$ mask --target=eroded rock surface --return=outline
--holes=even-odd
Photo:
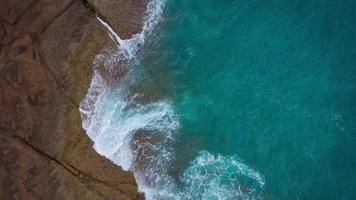
[[[92,9],[87,7],[85,2],[78,0],[0,0],[0,200],[24,199],[29,200],[46,199],[73,199],[77,200],[102,199],[122,200],[127,199],[141,199],[142,195],[137,192],[137,186],[131,173],[123,171],[109,161],[95,153],[92,147],[92,143],[82,128],[78,105],[85,95],[91,79],[92,65],[95,56],[110,40],[105,30],[96,19]],[[132,0],[107,0],[101,6],[100,1],[90,2],[107,20],[114,19],[111,23],[123,37],[127,38],[140,31],[140,19],[144,10],[144,1]],[[129,24],[128,16],[135,22]],[[112,10],[118,9],[114,15]]]
[[[105,18],[110,24],[115,31],[120,35],[121,39],[127,39],[131,37],[131,36],[140,32],[143,24],[142,15],[146,10],[147,6],[148,0],[138,0],[116,1],[110,0],[112,1],[102,0],[88,0],[87,2]],[[115,7],[117,9],[111,9]]]

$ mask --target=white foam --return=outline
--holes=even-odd
[[[142,31],[141,33],[135,35],[130,39],[124,41],[123,48],[127,49],[128,53],[129,51],[130,58],[135,57],[140,47],[144,44],[147,37],[151,35],[152,35],[154,29],[162,19],[163,11],[166,1],[164,0],[150,0],[147,6],[147,14],[144,21]]]
[[[108,31],[110,36],[118,46],[114,48],[108,47],[95,57],[93,69],[93,77],[87,95],[80,105],[80,110],[82,117],[82,125],[88,135],[94,143],[94,149],[100,154],[106,157],[125,170],[131,170],[134,174],[140,191],[145,193],[146,199],[174,199],[178,200],[195,199],[190,193],[197,192],[193,186],[183,190],[179,189],[172,177],[169,176],[167,171],[174,158],[172,147],[175,137],[175,133],[179,126],[178,118],[175,113],[171,101],[165,100],[143,104],[139,104],[142,94],[131,92],[139,78],[134,68],[129,65],[129,61],[136,58],[140,47],[144,44],[147,37],[151,35],[154,28],[159,22],[162,16],[165,0],[151,0],[147,7],[147,14],[141,33],[135,35],[130,39],[122,40],[111,26],[98,17],[98,19]],[[220,184],[218,175],[229,172],[221,164],[226,164],[234,167],[238,174],[242,174],[256,181],[263,187],[264,179],[260,174],[238,160],[221,156],[215,156],[207,152],[202,152],[191,164],[181,179],[187,186],[191,183],[200,184],[203,190],[201,194],[203,199],[214,198],[210,195],[218,195],[218,200],[231,194],[236,196],[247,195],[245,191],[241,191],[236,181],[232,180],[230,188]],[[147,132],[146,138],[159,138],[157,142],[143,141],[136,143],[133,137],[135,133],[142,130]],[[196,171],[208,166],[216,167],[212,174],[201,175]],[[118,80],[115,74],[121,70],[127,71],[126,75]],[[231,186],[238,188],[237,193],[230,192]],[[140,166],[139,161],[147,161],[144,167]],[[202,187],[208,179],[212,179],[206,187]],[[203,192],[208,190],[214,193]]]
[[[220,155],[214,155],[207,151],[201,151],[195,159],[190,163],[188,168],[184,172],[182,176],[179,180],[179,186],[168,176],[162,177],[163,183],[154,188],[150,188],[147,193],[147,199],[160,199],[183,200],[193,200],[198,199],[207,200],[214,199],[219,200],[248,199],[262,199],[261,195],[264,189],[265,180],[263,176],[259,173],[234,156],[228,157]],[[243,184],[239,181],[243,179],[247,179],[251,182],[248,184]]]
[[[141,94],[131,92],[131,87],[135,84],[137,77],[133,69],[129,64],[130,60],[135,59],[140,48],[145,42],[146,38],[151,35],[154,28],[160,21],[165,3],[165,0],[152,0],[148,3],[147,12],[143,25],[142,32],[133,36],[132,38],[124,40],[116,33],[112,27],[98,16],[97,17],[99,21],[108,31],[109,36],[116,44],[118,48],[112,48],[108,47],[95,57],[93,72],[93,77],[87,95],[80,105],[80,110],[82,117],[82,124],[88,135],[94,143],[94,149],[100,154],[106,157],[124,169],[133,171],[137,180],[140,190],[147,193],[147,191],[160,181],[159,171],[165,173],[159,169],[165,168],[173,156],[169,146],[175,138],[173,133],[179,125],[170,102],[166,100],[140,105],[136,100]],[[134,138],[134,133],[140,130],[145,130],[151,132],[151,134],[164,134],[158,144],[152,145],[146,142],[142,144],[137,149],[133,149]],[[150,163],[144,169],[140,169],[134,162],[146,150],[152,153]],[[127,71],[125,76],[118,81],[116,75],[119,70]]]
[[[119,46],[123,44],[123,41],[119,36],[108,23],[107,23],[96,14],[96,16],[99,21],[108,31],[108,33],[111,39]]]
[[[164,132],[169,135],[176,127],[177,123],[171,118],[174,118],[174,114],[169,102],[165,101],[161,101],[145,105],[136,105],[135,99],[136,95],[125,96],[124,91],[126,88],[119,87],[116,91],[106,90],[97,101],[95,113],[90,125],[86,130],[88,134],[94,142],[94,149],[100,154],[110,159],[116,164],[121,166],[124,170],[128,170],[132,169],[135,156],[132,147],[132,138],[134,133],[139,130],[151,130]]]
[[[162,17],[163,11],[165,4],[165,0],[151,0],[148,4],[146,9],[147,14],[144,20],[142,30],[140,33],[133,35],[133,37],[129,39],[123,40],[120,37],[108,23],[107,23],[97,15],[96,16],[101,23],[108,31],[110,37],[119,47],[119,51],[123,51],[124,55],[127,59],[131,59],[135,58],[141,46],[145,43],[145,39],[152,34],[154,29],[160,21]]]

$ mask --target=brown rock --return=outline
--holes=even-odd
[[[136,0],[118,1],[96,0],[88,0],[89,3],[108,21],[115,31],[119,34],[122,39],[128,39],[133,35],[138,33],[141,31],[142,25],[143,20],[141,20],[145,13],[147,6],[148,0]]]
[[[85,7],[82,1],[76,0],[0,0],[0,181],[0,200],[65,199],[85,200],[92,199],[141,199],[142,195],[137,192],[137,186],[131,173],[125,172],[109,161],[95,153],[92,148],[92,144],[82,128],[78,105],[86,94],[90,81],[94,56],[107,44],[111,42],[105,30],[96,19],[92,9]],[[144,10],[144,1],[132,0],[108,0],[102,3],[95,2],[98,10],[109,20],[111,25],[116,28],[126,37],[138,32],[140,28],[139,23],[129,23],[128,19],[138,19]],[[116,12],[112,12],[113,8],[118,8]]]

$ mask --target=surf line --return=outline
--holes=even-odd
[[[105,20],[97,13],[95,13],[96,18],[97,18],[104,27],[108,30],[108,34],[113,41],[119,46],[122,46],[123,42],[123,41],[119,36],[113,29],[111,25]]]
[[[100,12],[96,9],[89,3],[85,0],[83,0],[84,5],[88,8],[94,13],[96,17],[104,27],[108,30],[110,38],[119,46],[122,45],[123,41],[119,36],[114,30],[110,24]]]

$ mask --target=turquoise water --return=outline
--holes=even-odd
[[[175,192],[179,191],[183,199],[244,199],[253,198],[276,199],[354,199],[356,194],[356,11],[356,2],[351,0],[332,1],[328,0],[300,1],[264,0],[169,0],[166,5],[163,25],[159,28],[152,44],[144,48],[145,54],[141,63],[149,81],[144,81],[143,91],[147,93],[157,93],[160,98],[169,99],[179,120],[179,127],[176,134],[176,141],[173,146],[174,160],[168,167],[168,173],[176,186]]]
[[[355,199],[356,189],[356,1],[314,0],[310,1],[254,0],[150,0],[142,32],[131,39],[121,40],[105,22],[101,21],[118,45],[105,47],[97,56],[94,63],[92,81],[86,97],[80,105],[84,128],[93,142],[96,151],[124,169],[132,171],[141,190],[148,200],[201,200],[272,199]]]

